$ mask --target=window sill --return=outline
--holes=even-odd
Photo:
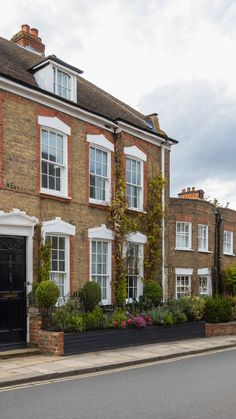
[[[46,192],[44,192],[40,191],[40,196],[41,198],[50,199],[56,200],[64,202],[70,202],[72,198],[70,197],[65,196],[61,195],[56,195]]]
[[[101,201],[94,199],[90,198],[89,200],[89,204],[91,204],[103,206],[109,206],[110,204],[110,202],[106,201]]]
[[[231,256],[235,257],[236,255],[232,253],[223,253],[224,256],[230,256],[233,257]]]
[[[176,251],[183,251],[194,252],[194,249],[184,248],[175,248]]]
[[[147,214],[147,212],[141,209],[130,207],[127,208],[128,210],[129,211],[135,212],[143,214]]]
[[[197,252],[202,253],[212,254],[214,252],[206,250],[198,249]]]

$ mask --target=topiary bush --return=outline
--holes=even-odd
[[[204,320],[205,320],[210,323],[227,322],[231,320],[232,311],[232,307],[229,300],[225,297],[221,296],[218,295],[218,296],[206,298],[205,303],[204,316]]]
[[[154,281],[150,280],[144,282],[143,297],[141,301],[142,304],[148,306],[158,306],[162,300],[163,294],[162,288],[161,288],[160,284]]]
[[[86,312],[93,311],[97,305],[101,302],[101,289],[98,283],[94,281],[90,281],[85,284],[81,289],[79,294],[81,302]]]
[[[40,283],[37,287],[35,294],[36,301],[39,306],[40,307],[44,308],[48,308],[53,307],[56,303],[59,297],[60,293],[59,287],[52,281],[50,280],[46,280],[41,282]]]

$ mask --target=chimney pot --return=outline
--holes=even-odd
[[[38,38],[38,29],[35,28],[31,28],[30,31],[30,33],[33,37]]]
[[[187,190],[187,192],[190,192],[190,187],[188,187]]]
[[[192,191],[194,192],[195,191],[195,187],[192,187]]]
[[[30,26],[27,24],[23,24],[21,27],[22,32],[30,33]]]

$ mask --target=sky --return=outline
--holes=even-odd
[[[84,77],[92,82],[145,114],[158,113],[162,129],[171,137],[178,140],[179,144],[172,147],[171,156],[171,195],[175,196],[184,188],[194,186],[205,191],[205,196],[210,200],[217,199],[221,205],[236,209],[236,33],[236,0],[49,0],[35,0],[31,3],[27,0],[9,0],[1,4],[0,35],[9,39],[26,23],[39,29],[39,34],[46,46],[46,54],[53,54],[84,71]]]

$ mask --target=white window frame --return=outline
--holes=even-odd
[[[89,170],[88,168],[89,174],[89,203],[97,204],[102,205],[109,205],[111,202],[111,197],[112,193],[111,188],[111,153],[114,152],[114,145],[102,135],[89,135],[91,134],[87,135],[87,141],[89,144]],[[106,153],[107,155],[107,175],[105,187],[105,200],[100,200],[93,198],[90,197],[90,149],[91,147],[102,151]]]
[[[65,249],[64,247],[65,255],[65,267],[64,271],[53,271],[51,265],[50,277],[51,275],[51,280],[55,282],[59,287],[60,290],[60,286],[57,280],[53,279],[54,274],[56,277],[58,273],[59,277],[62,273],[63,277],[64,287],[64,294],[59,296],[59,300],[62,300],[68,297],[70,293],[70,282],[69,278],[70,266],[70,246],[69,237],[61,234],[49,233],[51,234],[46,234],[46,239],[50,239],[50,243],[53,237],[59,238],[63,238],[65,241]]]
[[[58,301],[62,300],[70,294],[70,236],[74,236],[76,231],[74,226],[60,219],[60,217],[56,217],[54,220],[46,221],[42,223],[41,233],[42,237],[42,242],[44,243],[47,237],[52,236],[61,237],[65,237],[65,262],[64,283],[64,297],[60,297]]]
[[[69,100],[71,100],[71,98],[73,94],[73,80],[70,74],[64,70],[55,66],[53,66],[53,92],[59,96]],[[64,84],[59,84],[58,78],[58,73],[59,73],[66,76],[67,84],[67,86],[62,85]],[[67,94],[65,97],[64,95],[59,93],[60,88],[63,89],[65,89],[67,93]]]
[[[202,296],[207,296],[211,295],[209,289],[209,277],[206,275],[199,275],[198,278],[198,283],[199,295]],[[204,280],[202,279],[206,280],[206,290],[205,293],[202,289],[201,281]]]
[[[182,273],[183,274],[176,274],[176,299],[178,299],[187,296],[191,296],[191,283],[192,277],[191,275]],[[188,280],[188,285],[182,285],[178,285],[178,280]],[[179,287],[182,287],[180,286],[184,287],[186,286],[187,290],[185,291],[178,291]],[[182,295],[179,295],[180,294]]]
[[[40,192],[46,194],[62,197],[68,198],[68,136],[71,135],[71,131],[70,127],[63,123],[59,118],[55,117],[54,118],[48,117],[44,117],[38,116],[38,123],[40,126]],[[41,167],[42,157],[42,132],[43,130],[57,134],[63,136],[63,164],[54,164],[61,167],[61,190],[59,191],[53,189],[47,188],[42,187],[42,171]]]
[[[197,273],[198,275],[198,285],[199,295],[206,295],[211,296],[212,294],[212,281],[211,268],[201,268],[203,269],[198,269]],[[200,282],[201,278],[206,278],[207,282],[207,289],[205,293],[200,291]]]
[[[223,243],[223,253],[226,255],[234,255],[233,252],[233,233],[232,231],[224,230]],[[229,250],[228,252],[228,248],[230,248]]]
[[[139,254],[139,275],[137,279],[137,302],[139,299],[139,297],[143,295],[143,283],[142,279],[144,274],[144,246],[147,242],[147,236],[139,232],[135,232],[137,233],[130,233],[127,237],[127,243],[129,243],[140,246],[138,250]],[[129,303],[133,301],[133,299],[131,298],[126,297],[126,302]],[[126,246],[125,252],[127,251],[127,247]]]
[[[107,242],[108,246],[107,267],[107,280],[106,299],[102,299],[101,303],[103,304],[101,305],[107,305],[111,304],[111,294],[112,272],[112,248],[113,232],[110,230],[103,224],[101,227],[94,228],[90,228],[88,231],[89,247],[89,265],[90,277],[90,281],[92,281],[92,242],[94,241],[99,242],[97,241]]]
[[[135,160],[140,163],[140,177],[141,177],[140,181],[139,194],[140,192],[139,201],[139,207],[127,207],[131,210],[138,211],[143,211],[144,201],[144,164],[147,160],[147,155],[136,146],[133,146],[129,147],[124,147],[124,153],[126,156],[126,165],[127,163],[127,158],[134,160]],[[132,186],[137,186],[138,188],[137,184]],[[127,186],[127,182],[126,180],[126,184]]]
[[[192,223],[188,222],[180,221],[176,221],[176,250],[192,250]],[[180,246],[178,246],[177,239],[177,237],[185,237],[188,236],[188,246],[184,247]],[[188,235],[185,234],[185,231],[178,232],[178,224],[180,224],[184,226],[188,225]]]
[[[203,224],[198,224],[198,251],[200,251],[204,252],[204,251],[208,252],[208,226]],[[205,247],[201,247],[201,243],[204,243],[205,240],[206,245]],[[205,232],[205,237],[204,234],[204,230]]]

